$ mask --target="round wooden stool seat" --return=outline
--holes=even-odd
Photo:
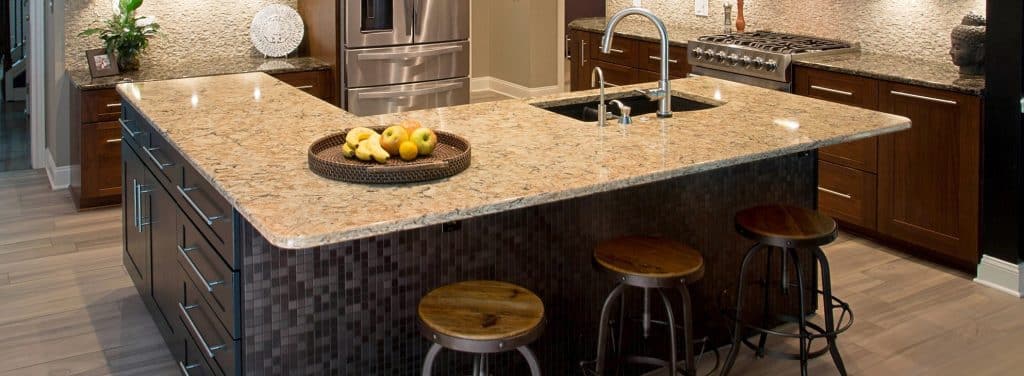
[[[594,252],[594,262],[607,271],[622,277],[623,282],[637,287],[673,287],[683,283],[687,284],[695,282],[704,276],[704,260],[700,252],[684,244],[663,238],[632,236],[613,239],[598,244]]]
[[[517,285],[496,281],[464,281],[440,287],[428,293],[419,303],[418,314],[424,335],[445,347],[460,351],[479,353],[511,350],[530,343],[539,336],[543,328],[545,310],[542,300],[534,293]]]
[[[836,222],[831,218],[815,211],[797,207],[782,205],[767,205],[749,208],[739,212],[735,218],[736,229],[741,235],[764,244],[778,247],[793,248],[815,247],[831,243],[838,236],[838,228]]]

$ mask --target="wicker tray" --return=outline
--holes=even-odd
[[[325,178],[347,182],[371,184],[390,184],[418,182],[439,179],[456,175],[469,167],[471,158],[471,149],[468,141],[461,137],[444,131],[434,131],[438,139],[438,143],[433,153],[428,156],[421,156],[412,161],[403,161],[395,155],[384,164],[371,161],[345,158],[341,151],[349,128],[346,131],[319,139],[310,146],[308,154],[309,168],[315,173]],[[387,127],[370,127],[379,133]]]

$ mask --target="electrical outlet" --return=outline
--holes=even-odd
[[[636,7],[642,7],[642,0],[633,0],[632,3],[633,6]]]
[[[694,9],[694,15],[699,16],[705,17],[709,16],[709,0],[695,0]]]

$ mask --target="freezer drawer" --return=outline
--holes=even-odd
[[[352,88],[410,83],[469,76],[469,41],[461,42],[350,50],[346,51],[346,72],[347,86]]]
[[[429,43],[469,39],[469,0],[414,0],[416,4],[415,31],[415,43]]]
[[[364,116],[450,106],[465,104],[469,104],[469,96],[470,82],[468,78],[456,79],[401,85],[353,89],[348,90],[348,111],[359,116]]]

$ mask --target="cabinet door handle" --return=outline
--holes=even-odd
[[[142,215],[142,205],[141,200],[143,194],[149,193],[153,190],[149,187],[138,183],[137,179],[133,179],[133,185],[135,217],[135,223],[137,232],[141,233],[143,231],[143,227],[151,224],[151,221],[145,220]]]
[[[845,199],[852,199],[852,195],[846,194],[832,190],[822,187],[819,186],[818,189],[820,191],[829,194],[841,197]]]
[[[192,208],[204,221],[208,225],[212,226],[214,222],[222,219],[225,217],[222,215],[208,216],[204,213],[190,196],[187,192],[198,190],[198,188],[192,187],[188,188],[184,188],[179,185],[176,187],[178,191]]]
[[[813,90],[823,91],[826,92],[836,94],[847,96],[852,96],[855,94],[854,93],[846,91],[824,87],[816,85],[812,85],[809,87]]]
[[[315,86],[313,85],[300,85],[302,86],[298,86],[294,87],[297,89],[304,90],[309,90],[313,88]]]
[[[585,64],[587,60],[586,57],[586,49],[587,43],[585,40],[581,40],[580,43],[580,66],[585,68]]]
[[[956,101],[937,98],[898,91],[892,90],[890,92],[892,95],[909,98],[916,99],[938,103],[953,105],[957,105],[959,103]]]
[[[662,60],[660,57],[656,56],[649,56],[649,59],[652,60],[656,61],[660,61]],[[673,59],[669,59],[668,62],[672,64],[677,64],[678,62],[678,60]]]
[[[612,48],[608,50],[612,53],[623,54],[624,52],[624,51],[620,49],[616,49]]]
[[[122,140],[122,138],[117,138],[115,139],[108,139],[104,142],[109,143],[120,143]]]
[[[211,282],[203,275],[189,255],[189,253],[199,249],[195,247],[191,247],[183,248],[180,244],[177,248],[179,252],[185,259],[194,273],[200,280],[208,292],[212,293],[215,286],[224,284],[224,280],[219,280]]]
[[[110,108],[118,108],[122,107],[122,104],[120,103],[108,103],[110,104],[106,104],[105,107]]]
[[[157,147],[142,147],[142,149],[145,153],[157,166],[160,170],[164,170],[167,167],[173,166],[173,163],[168,162],[166,163],[160,162],[152,152],[160,149]]]
[[[119,118],[118,121],[120,124],[122,128],[129,136],[129,137],[133,138],[140,134],[142,132],[138,132],[134,131],[126,124],[127,122],[126,120]]]
[[[188,312],[199,307],[198,304],[186,306],[179,302],[178,305],[180,311],[184,317],[189,328],[195,336],[200,345],[206,353],[209,358],[215,358],[214,352],[226,348],[226,345],[222,344],[221,345],[209,346],[207,342],[198,329],[190,315]]]
[[[197,368],[200,366],[199,363],[188,365],[187,365],[183,362],[179,361],[178,363],[179,369],[181,372],[183,376],[191,376],[189,372],[189,370]]]

